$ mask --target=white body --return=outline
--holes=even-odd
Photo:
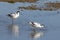
[[[44,26],[45,25],[35,22],[30,22],[28,23],[34,27],[39,28],[43,28]]]
[[[17,13],[13,14],[11,14],[12,18],[15,19],[19,17],[19,13],[15,14]]]
[[[18,18],[19,16],[19,12],[14,13],[8,14],[8,16],[14,19]]]

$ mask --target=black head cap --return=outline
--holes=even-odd
[[[17,13],[19,12],[21,11],[17,11]]]

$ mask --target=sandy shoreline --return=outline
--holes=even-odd
[[[35,2],[39,0],[37,0],[0,0],[0,2]]]

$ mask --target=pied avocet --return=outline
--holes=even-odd
[[[8,17],[12,18],[12,20],[13,22],[13,19],[17,19],[19,16],[19,11],[15,12],[17,13],[12,13],[8,14]]]
[[[45,25],[43,24],[41,24],[37,22],[27,22],[31,25],[33,26],[31,27],[38,28],[44,28]]]

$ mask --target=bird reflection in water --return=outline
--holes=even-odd
[[[34,39],[41,38],[44,34],[44,32],[40,31],[42,32],[35,30],[33,30],[30,34],[32,39]]]
[[[19,26],[15,24],[12,24],[8,25],[9,34],[10,33],[11,33],[16,36],[18,36],[19,32]]]

